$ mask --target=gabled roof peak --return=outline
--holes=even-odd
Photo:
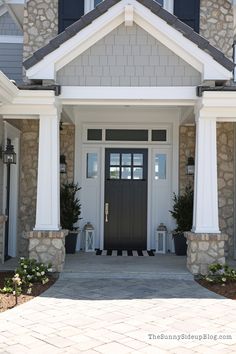
[[[135,0],[139,3],[148,8],[151,12],[159,17],[189,40],[198,46],[202,50],[209,54],[213,59],[229,71],[234,70],[234,63],[230,60],[219,50],[210,44],[209,41],[204,38],[197,33],[190,27],[181,21],[174,15],[165,10],[158,3],[153,0]],[[99,17],[108,11],[110,8],[123,0],[104,0],[94,9],[80,18],[80,19],[70,26],[64,31],[51,40],[48,44],[38,50],[29,58],[25,60],[23,64],[26,69],[29,69],[41,61],[45,57],[61,46],[65,42],[73,37]]]

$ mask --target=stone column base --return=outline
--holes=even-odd
[[[45,264],[52,263],[52,272],[62,272],[65,260],[65,237],[69,232],[66,230],[61,230],[59,231],[31,231],[27,233],[27,237],[29,240],[29,258],[34,259]]]
[[[7,222],[7,216],[3,215],[0,215],[0,262],[3,256],[3,252],[4,236],[5,225],[4,227],[6,220]]]
[[[224,234],[198,234],[190,232],[185,232],[185,236],[187,239],[187,267],[193,275],[206,275],[208,270],[208,266],[213,263],[225,264],[225,243],[228,239],[228,236]]]

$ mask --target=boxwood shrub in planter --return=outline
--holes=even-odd
[[[61,225],[63,229],[69,230],[69,233],[66,239],[65,243],[66,253],[73,254],[75,253],[78,233],[78,228],[73,225],[78,222],[81,211],[81,205],[79,199],[76,197],[76,193],[81,189],[77,184],[67,182],[61,185],[60,196],[60,211]]]
[[[191,186],[187,186],[183,194],[177,196],[174,192],[173,203],[173,210],[169,212],[176,221],[177,227],[173,232],[173,236],[175,247],[175,251],[176,255],[186,255],[187,251],[187,246],[186,239],[183,232],[190,231],[192,227],[193,213],[193,190]]]

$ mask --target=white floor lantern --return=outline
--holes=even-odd
[[[87,222],[83,229],[84,233],[84,251],[87,252],[94,252],[95,250],[95,231],[93,225],[89,222]]]
[[[158,227],[156,231],[156,253],[160,253],[162,254],[166,253],[166,249],[167,235],[167,229],[166,227],[162,222]]]

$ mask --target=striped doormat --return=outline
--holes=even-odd
[[[155,256],[155,255],[154,251],[140,250],[96,250],[96,255],[103,256]]]

